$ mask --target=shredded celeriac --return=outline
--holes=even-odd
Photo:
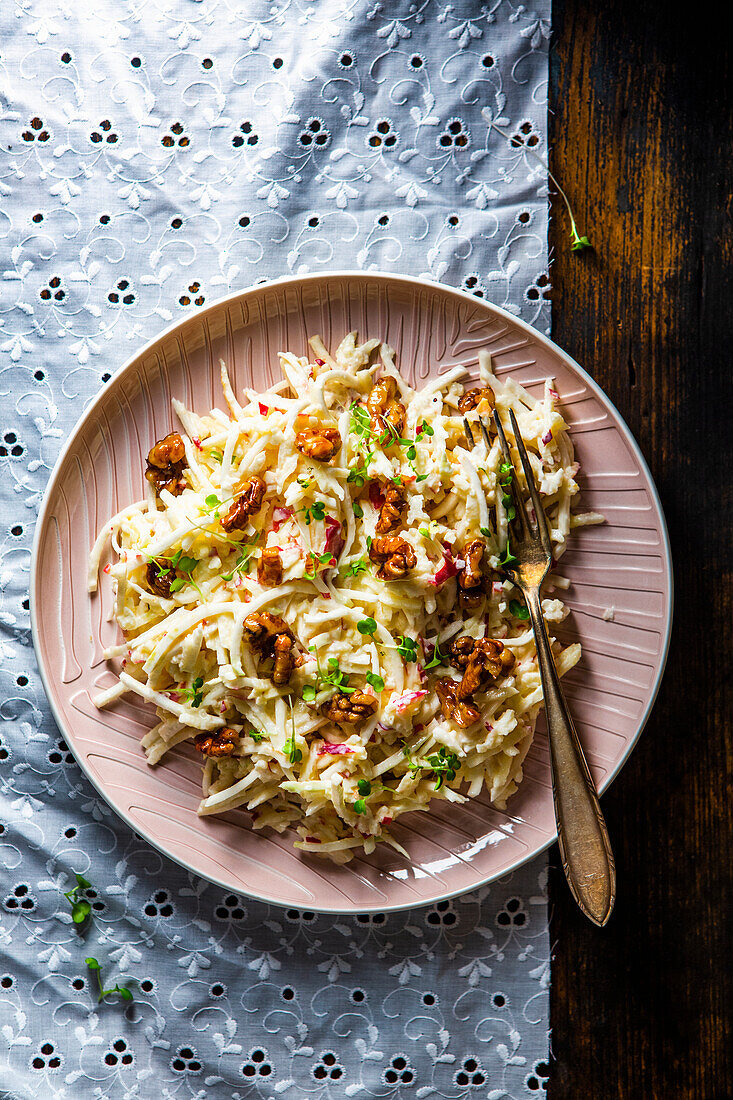
[[[94,700],[101,708],[131,691],[154,705],[159,721],[142,740],[149,763],[156,764],[170,748],[206,731],[234,729],[239,739],[232,755],[205,758],[201,815],[247,807],[255,828],[298,829],[297,847],[342,862],[384,840],[404,852],[388,826],[404,813],[428,809],[433,798],[462,803],[486,787],[493,802],[502,809],[519,784],[543,697],[533,637],[516,590],[499,567],[508,532],[504,463],[495,431],[488,446],[477,429],[470,448],[458,403],[464,391],[465,368],[453,368],[416,390],[398,373],[392,349],[374,339],[361,344],[351,332],[331,356],[318,336],[311,340],[312,357],[280,353],[284,380],[264,392],[233,392],[224,362],[220,370],[228,415],[217,409],[201,416],[173,400],[185,447],[185,488],[177,495],[146,483],[146,498],[120,511],[103,527],[90,556],[89,589],[95,592],[102,559],[110,546],[114,560],[104,568],[115,589],[113,615],[125,639],[105,652],[118,671],[118,682]],[[603,521],[596,513],[571,514],[578,466],[551,380],[538,400],[511,377],[496,378],[487,352],[479,356],[480,385],[489,387],[504,423],[513,409],[540,489],[557,562],[572,528]],[[483,685],[473,699],[481,718],[464,730],[445,718],[434,687],[439,677],[461,678],[441,655],[457,636],[501,641],[516,658],[509,676]],[[413,549],[417,565],[401,580],[381,580],[369,554],[386,485],[402,484],[408,502],[397,532]],[[286,684],[275,685],[270,669],[244,637],[245,619],[256,612],[269,612],[286,620],[304,660]],[[393,377],[406,417],[401,437],[372,431],[363,405],[378,378]],[[488,584],[477,609],[463,612],[459,606],[457,582],[463,546],[482,538]],[[374,696],[377,709],[360,725],[335,726],[323,713],[323,705],[344,687]],[[256,475],[266,483],[265,501],[243,528],[225,532],[221,522],[246,480]],[[309,458],[295,445],[298,432],[325,425],[338,430],[342,446],[329,462]],[[264,548],[279,548],[283,582],[271,588],[257,581],[258,560]],[[568,582],[552,573],[553,597],[542,600],[549,629],[568,614],[555,592]],[[177,577],[169,598],[152,591],[145,576],[151,563]],[[581,646],[552,644],[561,675],[578,662]]]

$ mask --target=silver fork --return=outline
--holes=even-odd
[[[530,519],[519,491],[519,479],[500,418],[495,409],[493,415],[505,461],[511,468],[510,493],[516,515],[511,522],[510,557],[505,569],[509,579],[522,591],[533,629],[544,696],[550,751],[553,795],[560,853],[565,874],[572,893],[582,912],[599,927],[605,925],[611,915],[616,895],[615,865],[607,830],[590,772],[562,691],[541,609],[541,588],[552,562],[552,549],[546,520],[530,463],[513,411],[508,412],[534,514]],[[488,430],[480,416],[479,423],[487,449],[491,448]],[[469,421],[464,418],[467,439],[472,447],[474,442]]]

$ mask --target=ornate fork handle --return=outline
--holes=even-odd
[[[539,491],[514,411],[510,407],[509,417],[532,508],[527,510],[519,488],[519,478],[498,410],[494,409],[493,417],[509,476],[507,488],[513,504],[506,516],[512,528],[511,563],[505,566],[506,573],[522,592],[531,619],[544,695],[550,746],[553,796],[560,851],[565,874],[576,902],[587,917],[601,927],[608,921],[614,904],[616,888],[615,866],[608,835],[591,774],[562,692],[541,608],[541,586],[548,574],[553,558],[551,538]],[[492,446],[487,426],[481,416],[478,421],[488,455]],[[468,419],[464,416],[464,427],[469,446],[476,446]]]
[[[539,667],[543,688],[549,739],[558,840],[563,867],[572,893],[579,907],[599,927],[608,921],[615,901],[616,885],[615,865],[608,834],[591,774],[563,695],[541,609],[540,591],[538,587],[522,588],[534,632]]]

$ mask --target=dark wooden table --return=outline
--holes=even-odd
[[[551,871],[553,962],[551,999],[553,1058],[548,1094],[552,1100],[717,1100],[732,1096],[730,877],[732,845],[730,816],[731,742],[726,730],[730,704],[730,560],[733,333],[732,126],[729,40],[721,25],[722,5],[672,5],[656,2],[554,0],[550,90],[552,169],[570,196],[581,232],[588,232],[596,251],[574,255],[568,249],[568,218],[558,199],[553,199],[553,338],[589,370],[617,405],[642,447],[659,489],[670,529],[675,571],[675,623],[666,673],[654,712],[632,757],[603,800],[617,861],[619,889],[616,911],[605,930],[595,930],[579,915],[567,892],[555,847]]]

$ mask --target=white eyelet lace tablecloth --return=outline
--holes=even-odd
[[[61,445],[86,404],[128,355],[171,321],[257,279],[327,268],[374,268],[442,278],[547,328],[546,177],[536,160],[489,129],[491,120],[541,154],[545,145],[549,3],[462,0],[107,0],[7,0],[0,8],[0,627],[0,904],[0,1097],[85,1098],[414,1097],[521,1097],[539,1095],[547,1085],[549,949],[543,858],[489,888],[428,910],[348,919],[282,910],[223,893],[153,852],[113,815],[84,779],[48,713],[31,649],[27,590],[30,548],[39,499]],[[73,870],[93,882],[91,926],[80,936],[63,899]],[[129,982],[135,1001],[98,1003],[87,956],[99,958],[107,984]]]

